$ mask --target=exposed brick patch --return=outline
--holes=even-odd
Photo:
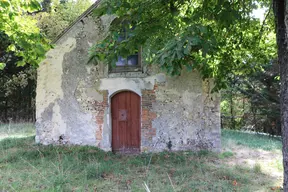
[[[103,100],[100,102],[95,100],[94,107],[96,111],[96,116],[95,118],[97,126],[98,124],[98,129],[96,131],[96,135],[97,145],[100,147],[99,145],[102,139],[103,134],[103,130],[104,118],[105,110],[108,106],[108,91],[106,90],[102,91],[101,92],[103,96]]]
[[[99,125],[99,127],[97,131],[96,132],[96,139],[99,143],[102,139],[102,133],[103,129],[102,126],[104,125]]]
[[[146,143],[146,141],[152,140],[153,137],[156,136],[156,128],[153,128],[152,126],[152,122],[157,116],[158,115],[154,112],[153,111],[153,103],[156,102],[156,96],[155,91],[158,87],[159,86],[155,85],[153,90],[142,90],[142,111],[141,116],[142,123],[141,132],[141,136],[142,140]]]

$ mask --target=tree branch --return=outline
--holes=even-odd
[[[272,9],[272,2],[269,7],[269,9],[267,13],[268,14],[266,14],[261,27],[259,34],[260,34],[259,39],[259,43],[261,41],[264,30],[264,26],[266,23],[266,21]]]

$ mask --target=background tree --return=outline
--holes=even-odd
[[[1,100],[0,105],[0,121],[18,120],[29,119],[33,117],[34,110],[33,105],[33,98],[35,87],[35,70],[32,69],[38,65],[45,53],[50,47],[47,40],[40,34],[40,30],[37,26],[37,21],[33,19],[29,16],[29,13],[39,10],[41,8],[38,1],[26,0],[25,1],[19,0],[9,1],[5,0],[0,2],[0,48],[0,72],[0,96]],[[21,113],[21,117],[17,115]]]
[[[41,8],[39,2],[34,0],[14,0],[12,1],[4,0],[0,2],[0,31],[5,34],[11,43],[7,49],[7,51],[13,52],[17,56],[23,58],[17,62],[17,66],[24,66],[27,62],[31,65],[37,66],[39,62],[43,59],[46,52],[50,47],[47,40],[42,36],[37,26],[37,22],[29,17],[28,13],[35,11]],[[0,68],[4,68],[7,62],[2,60],[0,62]]]
[[[69,0],[63,1],[53,0],[50,6],[52,11],[48,12],[42,12],[38,14],[35,15],[35,17],[38,21],[38,24],[37,24],[40,29],[42,34],[43,34],[49,39],[53,41],[64,29],[86,10],[92,4],[90,0],[76,0],[78,1]]]
[[[30,65],[26,65],[22,67],[14,65],[23,58],[16,56],[15,52],[8,52],[7,49],[12,43],[6,34],[0,32],[0,58],[7,63],[6,67],[2,70],[0,70],[0,121],[6,122],[13,121],[28,121],[34,120],[35,112],[34,104],[36,80],[36,72],[35,67]]]
[[[11,121],[15,122],[24,121],[29,121],[34,122],[35,118],[36,74],[36,68],[39,62],[44,56],[45,52],[49,47],[48,42],[50,42],[66,27],[82,13],[92,3],[87,1],[66,1],[66,2],[55,0],[45,0],[41,3],[41,7],[32,3],[37,3],[39,2],[25,1],[27,4],[22,1],[15,2],[5,1],[4,4],[7,8],[13,8],[11,11],[16,10],[15,6],[19,6],[22,7],[20,13],[14,14],[18,16],[9,18],[8,17],[10,13],[0,8],[0,19],[4,18],[6,22],[17,28],[11,30],[8,25],[5,28],[0,26],[0,64],[3,68],[0,72],[0,122],[7,122]],[[35,57],[39,58],[30,63],[29,61]],[[22,26],[20,22],[27,22],[27,25]],[[29,53],[33,51],[33,55],[23,55]],[[14,34],[9,35],[13,30]],[[20,28],[16,27],[20,24]],[[42,49],[38,47],[42,45]]]
[[[288,192],[288,50],[287,43],[288,39],[287,33],[288,35],[288,19],[287,21],[288,13],[288,2],[284,0],[274,0],[273,3],[276,27],[277,38],[278,52],[278,61],[280,68],[280,76],[281,82],[280,97],[281,119],[282,134],[283,154],[284,176],[284,182],[283,187],[285,192]]]
[[[280,89],[279,70],[279,66],[276,60],[273,60],[267,64],[263,64],[263,70],[256,71],[248,76],[235,76],[230,85],[226,90],[222,90],[221,95],[222,99],[221,106],[222,127],[226,128],[247,130],[267,133],[273,135],[281,135],[280,116]]]

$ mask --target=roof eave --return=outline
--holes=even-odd
[[[88,16],[95,8],[97,8],[102,0],[98,0],[92,5],[84,12],[73,22],[58,35],[52,42],[52,44],[56,44],[60,39],[72,29],[72,27],[84,18]]]

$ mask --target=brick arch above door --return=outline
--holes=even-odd
[[[128,89],[123,89],[115,90],[111,91],[110,89],[109,94],[110,100],[116,95],[119,93],[124,92],[126,91],[131,92],[139,96],[140,98],[142,96],[141,91],[141,90],[138,91],[137,89],[135,92],[135,90],[127,88]]]

